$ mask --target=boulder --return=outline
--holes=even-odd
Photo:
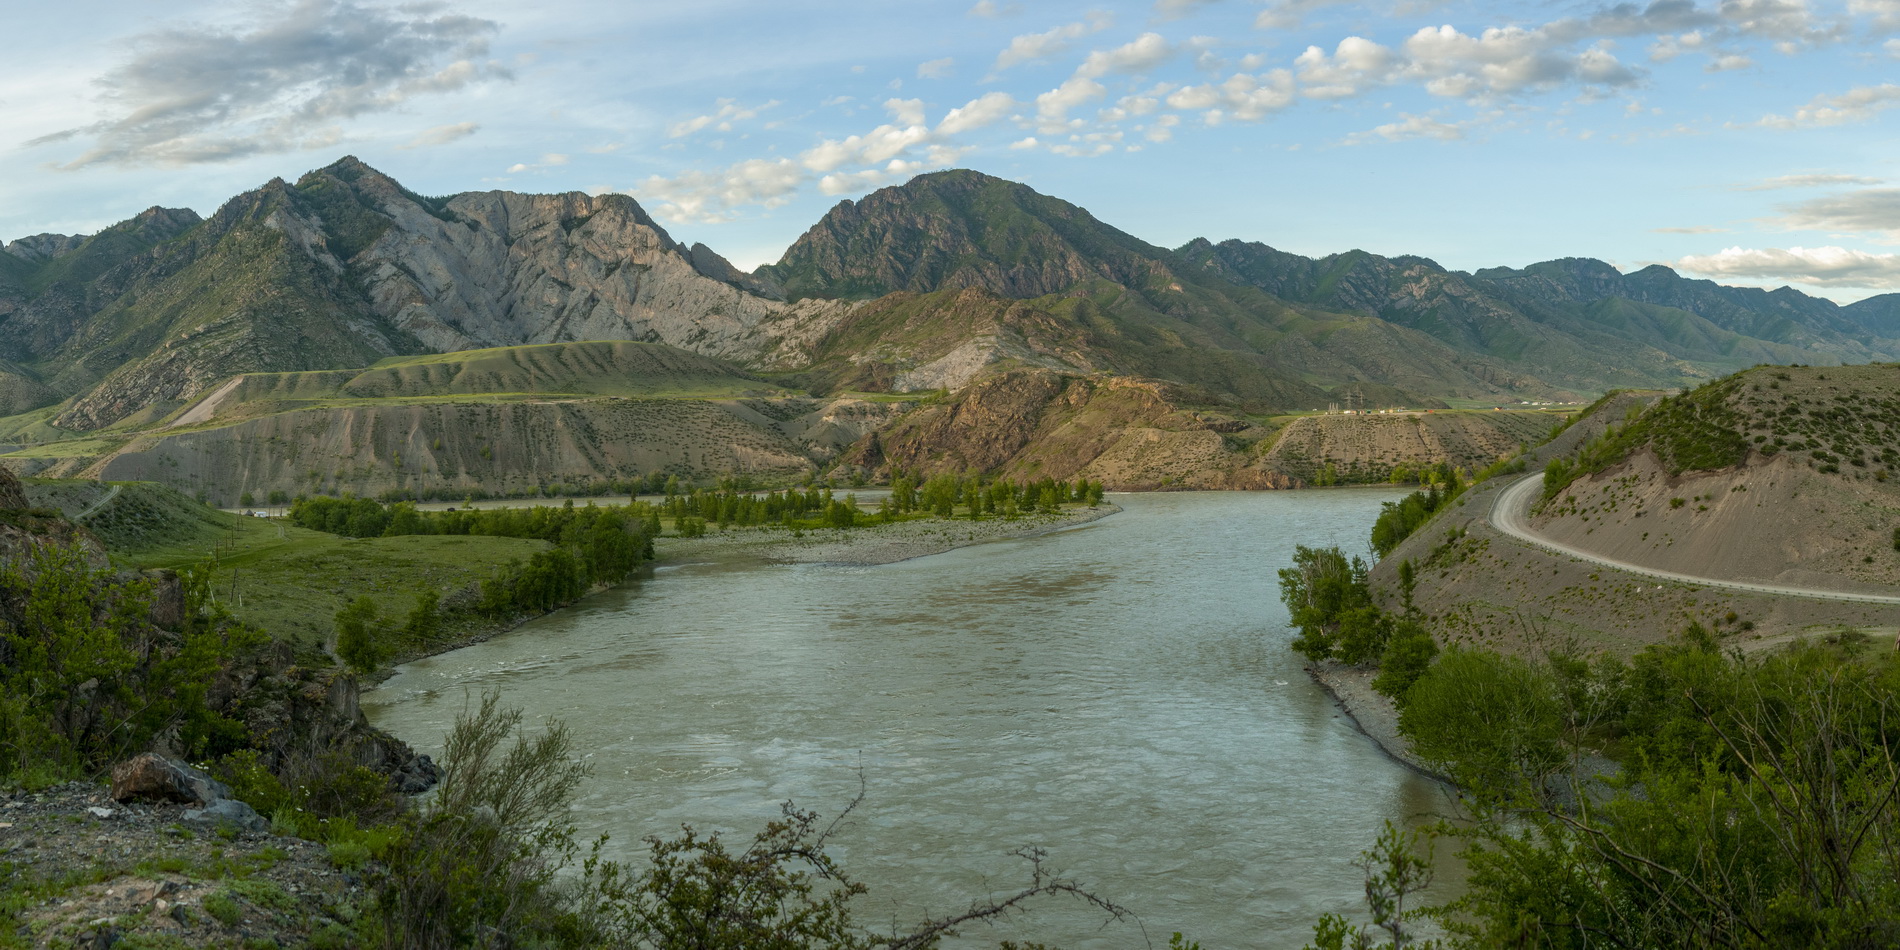
[[[228,797],[231,789],[197,769],[152,753],[145,753],[115,765],[111,773],[111,796],[121,802],[139,800],[208,805]]]
[[[270,822],[245,803],[237,800],[223,799],[214,802],[201,809],[187,810],[183,816],[184,821],[219,826],[231,826],[246,832],[264,832],[270,830]]]

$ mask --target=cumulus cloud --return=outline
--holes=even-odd
[[[1825,173],[1808,173],[1779,176],[1733,187],[1739,191],[1761,191],[1794,188],[1810,188],[1849,185],[1874,185],[1882,183],[1882,179],[1854,175]]]
[[[992,0],[980,0],[968,11],[968,15],[984,18],[996,18],[1015,15],[1021,12],[1023,8],[1020,3],[999,4]]]
[[[1417,115],[1401,112],[1399,121],[1381,125],[1369,130],[1348,135],[1344,140],[1344,144],[1353,145],[1382,141],[1391,142],[1420,139],[1453,140],[1464,138],[1466,122],[1448,123],[1430,115]]]
[[[999,72],[1023,63],[1046,59],[1066,51],[1078,40],[1106,28],[1112,21],[1107,15],[1098,13],[1090,16],[1088,20],[1070,23],[1039,33],[1024,34],[1014,37],[1009,44],[997,57],[992,70]]]
[[[1010,94],[999,92],[990,92],[958,108],[951,109],[939,123],[934,131],[938,136],[951,136],[986,127],[1007,116],[1020,105]]]
[[[1763,117],[1757,124],[1765,127],[1781,129],[1795,129],[1837,125],[1868,120],[1878,113],[1900,105],[1900,85],[1889,83],[1878,86],[1854,88],[1843,94],[1818,96],[1789,116],[1770,114]]]
[[[1469,97],[1484,94],[1506,94],[1551,88],[1569,81],[1612,87],[1634,84],[1640,77],[1600,44],[1574,54],[1565,49],[1566,39],[1547,30],[1516,27],[1490,28],[1472,36],[1447,25],[1435,28],[1422,28],[1402,45],[1410,60],[1408,71],[1424,81],[1427,91],[1440,96]]]
[[[820,191],[828,196],[872,190],[887,184],[908,178],[927,167],[923,162],[911,162],[893,159],[885,167],[847,173],[832,173],[821,178],[818,183]]]
[[[453,92],[485,80],[507,77],[506,70],[486,60],[488,38],[500,28],[495,22],[423,6],[382,7],[339,0],[296,0],[235,31],[196,25],[161,28],[134,38],[132,59],[99,77],[100,97],[114,117],[36,139],[29,146],[87,138],[92,147],[57,167],[71,170],[103,165],[186,165],[327,146],[341,140],[341,122],[397,108],[415,97]]]
[[[1077,70],[1076,75],[1088,78],[1098,78],[1111,73],[1143,73],[1166,61],[1174,54],[1174,47],[1158,33],[1147,32],[1125,45],[1111,49],[1091,52]]]
[[[746,206],[776,207],[788,202],[800,186],[810,179],[810,173],[797,163],[785,158],[748,160],[716,171],[690,171],[672,178],[653,176],[629,192],[636,197],[653,204],[655,212],[671,219],[696,222],[717,222],[733,219],[736,209]]]
[[[1056,88],[1039,95],[1035,100],[1037,116],[1038,130],[1047,135],[1062,131],[1070,127],[1069,112],[1086,103],[1102,97],[1106,92],[1106,87],[1092,79],[1080,76],[1073,76]]]
[[[925,62],[917,66],[916,77],[926,79],[941,79],[950,75],[955,62],[954,58],[947,57]]]
[[[738,105],[735,99],[723,98],[715,101],[716,111],[676,123],[668,128],[669,138],[681,138],[710,127],[721,132],[731,131],[734,123],[754,119],[761,113],[782,104],[777,100],[771,100],[759,105],[749,107]]]
[[[1389,81],[1394,65],[1394,58],[1391,50],[1375,42],[1356,36],[1349,36],[1339,42],[1334,52],[1330,55],[1318,46],[1310,46],[1295,59],[1295,67],[1305,96],[1320,99],[1337,99],[1357,96],[1371,86]]]
[[[1296,100],[1296,83],[1290,70],[1272,70],[1263,76],[1243,73],[1236,74],[1221,82],[1184,87],[1171,93],[1165,100],[1170,107],[1185,111],[1201,111],[1207,124],[1218,124],[1229,115],[1247,121],[1256,121],[1291,105]]]
[[[1900,288],[1900,254],[1877,254],[1834,246],[1807,248],[1797,247],[1754,249],[1731,247],[1711,255],[1690,255],[1672,263],[1677,269],[1713,278],[1783,280],[1825,287],[1847,287],[1891,290]]]
[[[1876,28],[1889,30],[1900,29],[1900,0],[1850,0],[1848,7],[1850,14],[1869,17]]]
[[[480,127],[476,122],[463,122],[454,124],[433,127],[420,133],[408,143],[398,148],[407,149],[445,145],[477,133]]]
[[[1900,237],[1900,188],[1867,188],[1818,198],[1781,208],[1784,213],[1775,223],[1787,229],[1839,232],[1884,232],[1893,237]]]

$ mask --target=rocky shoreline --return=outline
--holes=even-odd
[[[1331,694],[1341,709],[1358,728],[1390,757],[1423,775],[1439,781],[1450,782],[1449,778],[1433,770],[1413,753],[1409,742],[1399,730],[1397,707],[1390,698],[1374,690],[1370,684],[1377,675],[1377,669],[1350,666],[1330,661],[1305,666],[1308,674]]]

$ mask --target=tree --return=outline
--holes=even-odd
[[[439,631],[441,620],[439,608],[440,594],[431,588],[419,594],[415,604],[406,618],[404,626],[404,637],[409,643],[418,645],[430,642]]]
[[[359,672],[371,672],[382,662],[382,652],[374,631],[378,612],[375,602],[367,596],[361,596],[342,608],[335,614],[336,650],[337,656],[352,669]]]
[[[1366,577],[1368,570],[1362,559],[1355,557],[1348,559],[1337,547],[1311,548],[1301,545],[1296,548],[1293,567],[1279,570],[1281,598],[1288,608],[1291,622],[1301,633],[1292,646],[1313,661],[1334,657],[1339,643],[1342,621],[1350,615],[1357,631],[1374,622],[1361,610],[1374,609]],[[1366,654],[1360,661],[1379,655],[1375,651]]]

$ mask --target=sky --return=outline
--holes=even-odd
[[[1657,0],[1653,3],[1353,0],[814,0],[534,0],[372,3],[367,0],[73,0],[9,10],[9,53],[0,64],[0,242],[42,232],[91,233],[155,204],[210,213],[235,194],[355,155],[424,195],[489,189],[630,193],[681,241],[706,243],[746,270],[774,259],[833,205],[932,170],[962,166],[1027,183],[1155,245],[1239,238],[1314,257],[1352,249],[1423,256],[1459,270],[1595,256],[1627,271],[1655,263],[1726,283],[1794,287],[1845,302],[1900,288],[1900,0]]]

